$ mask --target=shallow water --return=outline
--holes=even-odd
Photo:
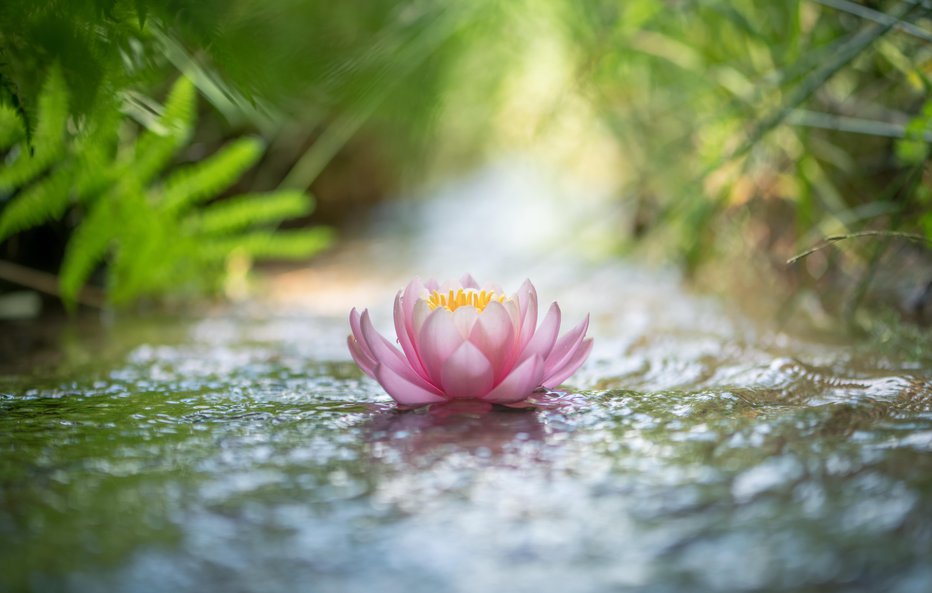
[[[932,370],[927,352],[905,356],[835,336],[789,333],[773,322],[741,318],[725,303],[682,290],[675,274],[618,263],[594,263],[557,249],[542,260],[535,241],[520,242],[488,261],[463,260],[455,226],[442,233],[430,221],[454,219],[462,194],[478,193],[493,201],[516,193],[514,183],[493,172],[469,180],[403,216],[387,213],[380,230],[317,267],[280,276],[266,298],[193,319],[118,319],[59,338],[57,363],[3,376],[0,391],[0,591],[363,591],[448,592],[497,591],[867,591],[924,592],[932,590]],[[568,323],[591,310],[597,346],[590,360],[562,391],[563,407],[537,411],[444,409],[399,413],[378,386],[355,368],[345,350],[346,308],[369,305],[378,324],[387,329],[393,294],[413,269],[426,275],[464,267],[514,289],[524,274],[533,277],[544,300],[560,299]]]

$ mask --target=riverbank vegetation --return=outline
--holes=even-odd
[[[332,239],[326,225],[340,229],[376,202],[407,188],[508,153],[534,153],[580,175],[605,180],[618,207],[605,207],[620,239],[611,250],[659,253],[693,273],[741,257],[780,279],[788,294],[815,290],[828,309],[850,315],[875,293],[921,322],[932,305],[932,183],[928,166],[932,136],[932,6],[923,1],[791,0],[765,3],[746,0],[557,0],[508,2],[314,2],[94,0],[83,2],[8,0],[0,9],[0,258],[26,275],[0,267],[6,287],[32,283],[30,272],[52,274],[65,301],[125,304],[143,298],[221,290],[255,258],[307,258]],[[789,265],[786,261],[828,240],[832,243]]]

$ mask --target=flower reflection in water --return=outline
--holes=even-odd
[[[564,413],[585,402],[580,395],[549,392],[538,392],[524,402],[525,408],[504,407],[477,400],[465,400],[429,406],[415,410],[399,412],[392,409],[384,409],[373,417],[365,429],[373,457],[389,462],[395,462],[422,467],[453,454],[492,462],[505,460],[509,454],[520,450],[525,461],[530,448],[541,449],[552,434],[572,430],[565,420]]]

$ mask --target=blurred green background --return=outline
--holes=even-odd
[[[932,237],[932,180],[928,168],[932,123],[932,3],[920,1],[779,0],[635,0],[307,1],[4,0],[0,13],[0,291],[24,286],[56,295],[68,306],[126,306],[221,294],[257,260],[306,260],[343,237],[375,204],[511,154],[523,154],[611,189],[604,213],[617,227],[616,240],[601,247],[607,257],[631,254],[675,262],[685,271],[713,278],[736,263],[771,277],[789,293],[815,285],[840,313],[857,309],[894,253],[893,277],[918,296],[911,306],[920,313],[932,298],[928,245]],[[785,260],[828,239],[833,243],[788,266]]]

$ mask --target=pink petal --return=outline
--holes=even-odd
[[[558,339],[551,352],[545,360],[545,375],[548,375],[565,364],[576,350],[583,339],[588,328],[589,322],[588,314],[581,323],[569,331],[563,336]]]
[[[480,287],[481,290],[485,290],[487,292],[492,292],[499,295],[504,295],[505,293],[501,286],[496,283],[486,283]]]
[[[454,280],[447,280],[441,284],[438,290],[441,294],[446,294],[451,290],[455,293],[459,290],[463,288],[462,284],[458,281]]]
[[[406,357],[413,370],[426,380],[428,378],[419,355],[413,343],[413,332],[410,321],[410,316],[405,314],[405,306],[402,299],[401,292],[396,295],[394,306],[394,323],[396,332],[399,342]]]
[[[371,377],[375,379],[375,370],[377,363],[374,359],[362,351],[360,344],[354,336],[348,336],[347,339],[349,349],[353,359],[362,371]]]
[[[471,274],[467,273],[461,277],[460,282],[463,288],[470,289],[479,290],[480,288],[478,283]]]
[[[414,306],[412,317],[410,321],[411,328],[413,333],[412,337],[415,347],[417,346],[418,337],[425,320],[431,312],[429,304],[424,299],[419,299]]]
[[[521,320],[522,320],[518,306],[514,299],[507,299],[501,303],[507,312],[511,320],[517,334],[521,327]]]
[[[423,283],[424,287],[429,291],[439,290],[439,284],[435,279],[431,278]]]
[[[397,402],[402,405],[415,406],[447,401],[444,397],[426,390],[408,381],[385,365],[379,365],[375,370],[377,380],[389,395]]]
[[[401,301],[402,305],[403,317],[407,322],[406,326],[412,341],[414,340],[415,336],[411,331],[410,324],[413,318],[413,312],[415,305],[423,296],[427,291],[424,285],[419,278],[415,278],[405,287]]]
[[[480,398],[490,391],[493,383],[493,372],[491,363],[479,349],[471,343],[467,341],[462,343],[444,363],[442,371],[442,384],[444,393],[448,396],[454,398]]]
[[[464,339],[457,328],[453,321],[453,314],[445,308],[439,307],[428,315],[419,333],[416,343],[426,371],[435,385],[441,384],[441,373],[446,359],[463,343]]]
[[[360,346],[362,352],[372,359],[375,359],[375,357],[365,341],[360,322],[361,317],[358,311],[354,307],[350,313],[350,323],[352,332]],[[363,313],[367,313],[367,309],[365,309]]]
[[[529,280],[526,280],[512,298],[518,302],[520,325],[518,344],[520,350],[524,350],[534,333],[537,322],[538,308],[538,302],[536,290]]]
[[[535,355],[539,355],[542,359],[546,359],[552,350],[559,331],[561,318],[561,313],[558,303],[553,303],[545,317],[518,359],[523,360]]]
[[[593,340],[590,338],[583,341],[579,347],[575,350],[569,360],[560,368],[549,374],[542,382],[543,386],[550,388],[556,387],[562,383],[568,378],[581,366],[588,356],[593,346]]]
[[[368,311],[365,311],[361,317],[361,326],[365,340],[373,354],[373,358],[378,362],[380,366],[385,366],[404,379],[426,391],[430,391],[439,394],[440,390],[430,384],[427,380],[416,373],[402,353],[397,350],[389,341],[376,331],[369,317]]]
[[[492,364],[496,381],[501,378],[514,362],[515,350],[515,329],[505,305],[492,300],[479,315],[477,321],[469,335],[469,339],[486,357]]]
[[[464,339],[468,337],[480,314],[474,306],[462,306],[457,308],[453,312],[453,322],[460,334]]]
[[[539,385],[543,374],[543,359],[538,355],[534,355],[521,363],[500,383],[482,399],[486,401],[505,404],[517,402],[528,398]]]

